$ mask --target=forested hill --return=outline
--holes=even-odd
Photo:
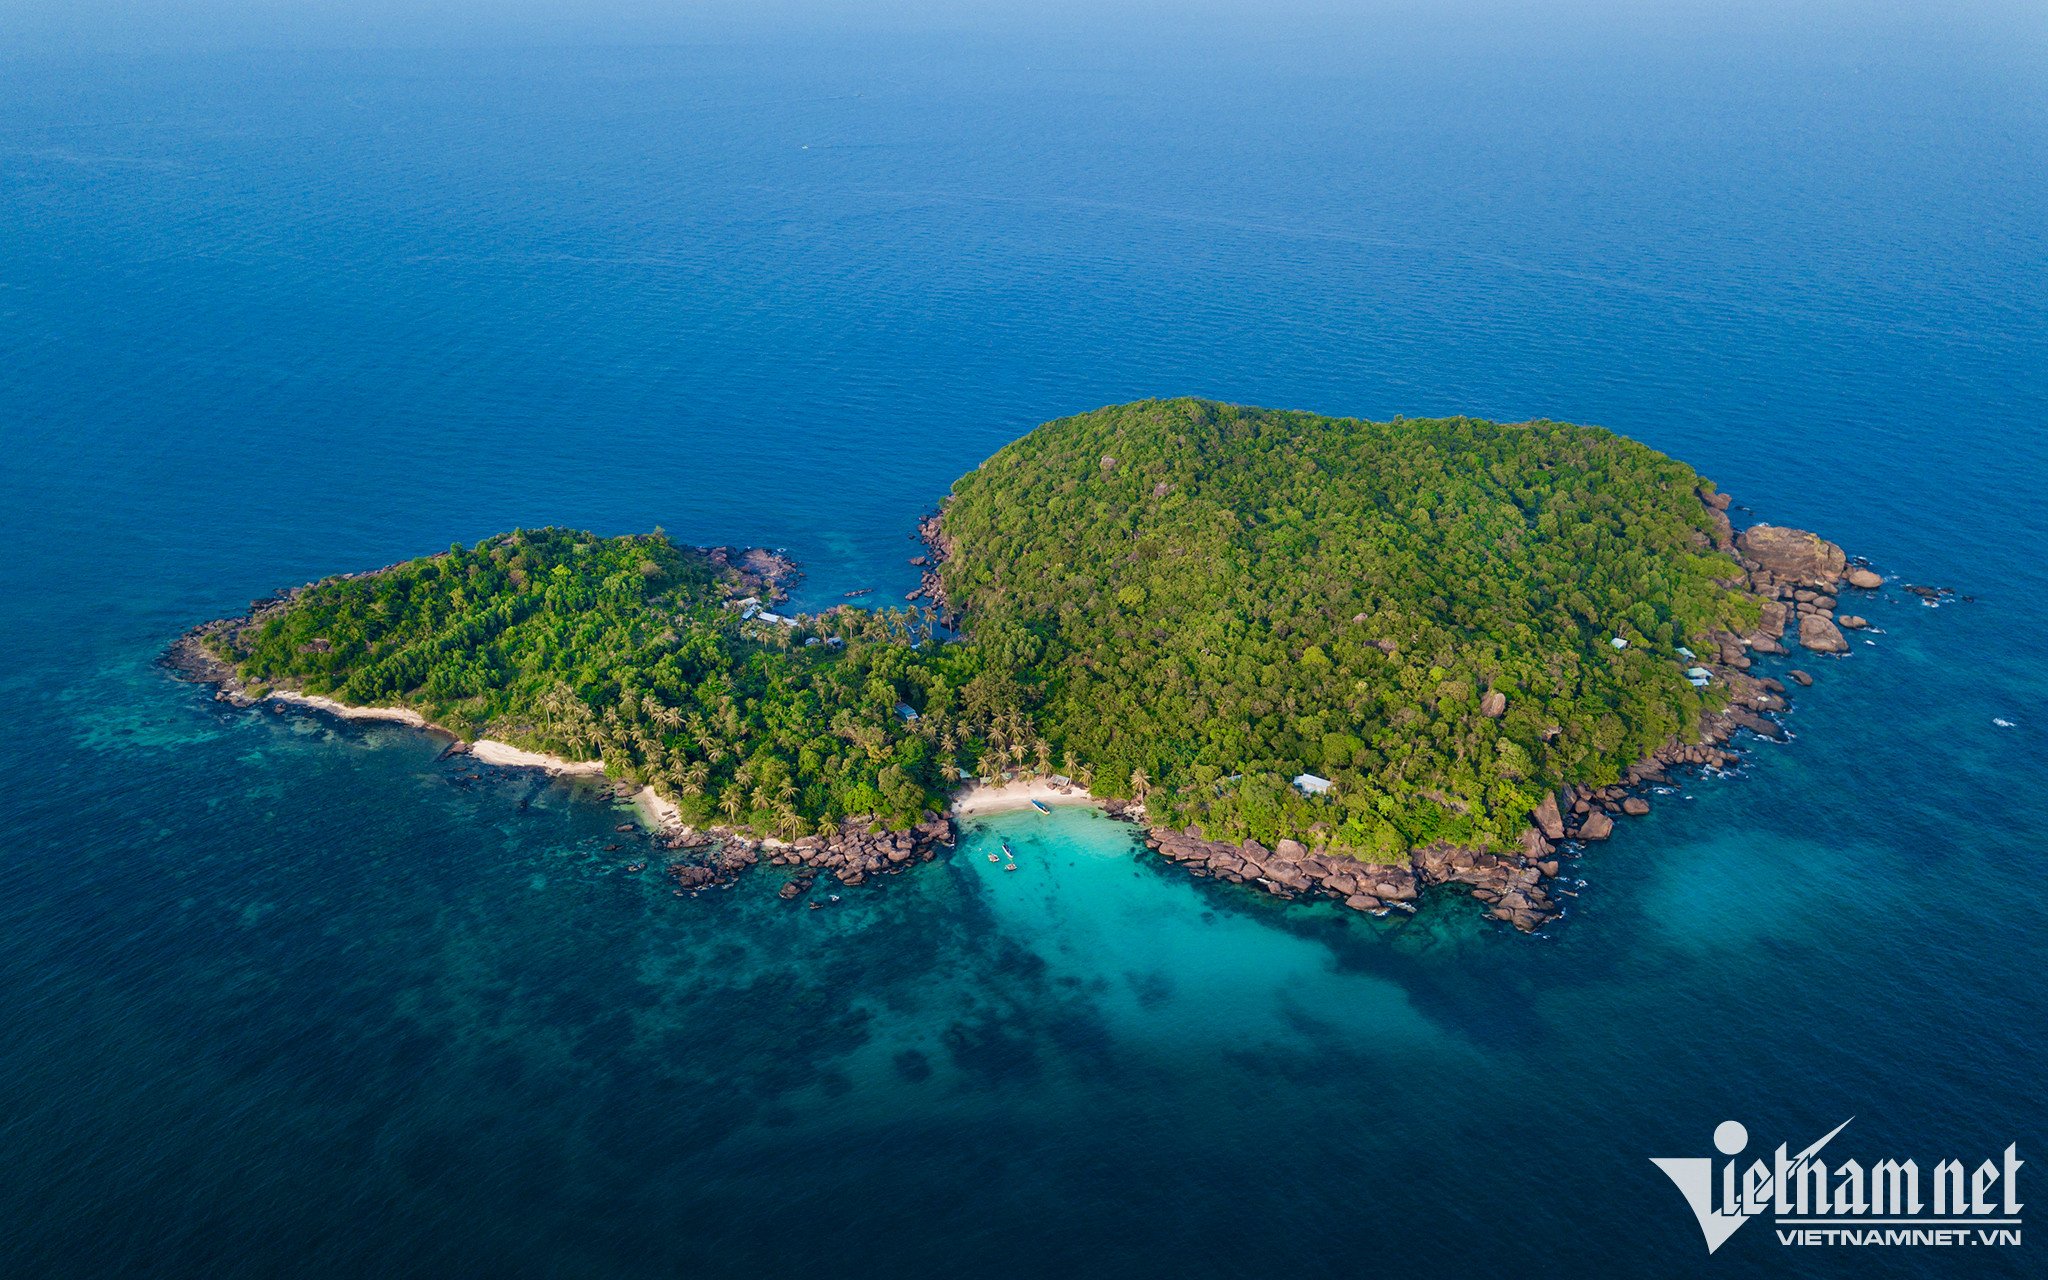
[[[798,620],[747,607],[758,581],[701,549],[677,545],[661,534],[603,537],[575,530],[543,529],[506,534],[371,573],[325,579],[254,615],[201,629],[205,644],[255,694],[282,687],[359,705],[404,706],[464,737],[488,736],[576,760],[602,759],[611,776],[652,784],[695,825],[718,823],[792,837],[834,827],[842,815],[869,815],[900,829],[940,805],[958,772],[936,758],[937,725],[908,721],[897,711],[901,700],[944,701],[922,613],[841,609]]]
[[[1212,836],[1294,837],[1386,860],[1435,839],[1509,846],[1546,790],[1564,782],[1606,783],[1673,737],[1691,737],[1718,691],[1693,687],[1678,649],[1716,629],[1746,631],[1756,624],[1757,602],[1720,584],[1741,571],[1713,549],[1701,478],[1685,465],[1603,430],[1550,422],[1504,425],[1464,418],[1377,423],[1176,399],[1119,406],[1046,424],[1010,445],[956,484],[944,517],[946,598],[986,661],[1016,673],[1039,735],[1089,768],[1098,794],[1144,794],[1156,822],[1202,824]],[[1288,780],[1305,771],[1336,782],[1328,796],[1305,797]]]

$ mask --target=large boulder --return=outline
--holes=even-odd
[[[1867,568],[1857,567],[1849,570],[1846,576],[1849,584],[1857,588],[1867,590],[1875,590],[1882,587],[1883,581],[1881,576]]]
[[[1800,618],[1799,643],[1806,649],[1826,653],[1845,653],[1849,647],[1840,630],[1826,617],[1816,614],[1810,614]]]
[[[1804,530],[1759,524],[1746,530],[1738,537],[1738,546],[1742,553],[1780,580],[1813,587],[1831,587],[1843,576],[1847,557],[1840,547]]]
[[[1507,707],[1507,696],[1498,690],[1490,690],[1482,698],[1479,707],[1481,714],[1489,718],[1498,718],[1504,714]]]
[[[1590,841],[1605,840],[1612,834],[1614,823],[1606,813],[1597,811],[1587,815],[1579,828],[1578,835],[1580,839]]]
[[[1784,604],[1774,600],[1765,602],[1762,606],[1758,630],[1764,636],[1775,639],[1783,636],[1788,621],[1788,610]]]
[[[1538,828],[1547,839],[1558,840],[1564,838],[1564,829],[1555,793],[1546,793],[1542,801],[1532,813]]]

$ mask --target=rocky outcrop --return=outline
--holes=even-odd
[[[1836,625],[1843,630],[1862,630],[1869,626],[1868,620],[1858,615],[1842,614],[1836,618]]]
[[[1784,603],[1774,600],[1767,600],[1762,605],[1758,630],[1760,634],[1775,639],[1780,638],[1784,635],[1788,619],[1788,608]]]
[[[1840,547],[1807,531],[1760,524],[1743,531],[1736,542],[1742,554],[1776,579],[1813,588],[1830,588],[1843,576],[1847,557]]]
[[[1496,719],[1504,715],[1507,708],[1507,697],[1502,691],[1490,690],[1482,698],[1479,705],[1480,712],[1483,716]]]
[[[1198,876],[1254,886],[1283,899],[1316,896],[1334,899],[1355,910],[1384,914],[1388,909],[1408,909],[1423,887],[1456,883],[1469,886],[1474,897],[1489,907],[1489,915],[1530,932],[1558,914],[1558,907],[1544,886],[1559,870],[1550,842],[1534,828],[1525,832],[1519,853],[1501,854],[1439,842],[1415,851],[1405,864],[1379,865],[1308,849],[1295,840],[1280,840],[1270,849],[1251,839],[1235,843],[1209,839],[1197,828],[1149,830],[1144,844],[1163,858]]]
[[[919,586],[905,596],[908,601],[926,600],[938,612],[941,622],[948,626],[958,625],[958,617],[946,598],[941,568],[953,556],[954,544],[943,528],[943,509],[920,519],[917,528],[917,537],[927,549],[926,554],[913,559],[911,563],[922,568]]]
[[[800,897],[821,874],[832,876],[845,885],[860,885],[872,876],[894,873],[933,859],[938,849],[954,842],[951,820],[930,814],[925,821],[907,830],[872,829],[869,820],[847,819],[833,835],[808,835],[795,841],[763,840],[724,830],[701,832],[685,827],[664,834],[663,842],[678,852],[666,871],[682,890],[693,892],[728,883],[748,868],[763,862],[773,866],[798,868],[796,875],[779,893],[785,900]]]
[[[1146,846],[1195,873],[1235,883],[1254,884],[1281,898],[1316,893],[1340,899],[1363,897],[1373,900],[1364,910],[1413,900],[1418,891],[1411,866],[1379,866],[1321,852],[1311,852],[1295,840],[1280,841],[1270,849],[1251,839],[1235,843],[1207,839],[1196,827],[1183,830],[1156,827],[1147,832]]]
[[[1564,838],[1565,832],[1563,823],[1555,793],[1547,793],[1532,814],[1537,828],[1547,840],[1560,840]]]
[[[1865,590],[1876,590],[1883,586],[1883,578],[1868,568],[1858,566],[1850,569],[1845,576],[1851,586]]]
[[[765,548],[720,546],[701,549],[702,553],[714,567],[727,573],[736,595],[753,595],[771,604],[788,598],[788,587],[803,576],[799,566],[782,552]]]
[[[1801,646],[1809,650],[1825,653],[1846,653],[1849,647],[1838,627],[1823,614],[1815,613],[1801,617],[1799,639]]]

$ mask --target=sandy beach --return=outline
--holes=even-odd
[[[681,826],[680,812],[676,805],[658,795],[654,788],[650,786],[643,788],[634,795],[634,803],[644,822],[657,831]]]
[[[1098,803],[1094,797],[1076,784],[1048,778],[1037,778],[1004,783],[971,782],[954,793],[951,805],[952,815],[962,817],[991,812],[1027,808],[1034,799],[1048,806]]]
[[[403,708],[355,707],[321,696],[300,694],[287,691],[278,691],[267,695],[273,700],[317,709],[347,720],[387,720],[421,728],[429,727],[428,723],[420,713]]]
[[[469,753],[475,758],[485,763],[499,766],[541,768],[553,773],[572,775],[598,775],[604,772],[602,761],[569,761],[553,755],[521,749],[506,743],[489,739],[479,739],[470,746]]]

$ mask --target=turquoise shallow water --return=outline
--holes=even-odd
[[[1851,1123],[1859,1154],[1980,1155],[2041,1139],[2048,788],[2042,787],[2048,398],[2042,33],[2027,13],[1986,6],[1936,22],[1797,7],[1661,26],[1611,10],[1551,27],[1488,11],[1443,22],[901,35],[784,33],[634,47],[19,56],[0,80],[0,754],[0,1272],[192,1275],[1196,1274],[2025,1273],[2025,1253],[1785,1250],[1753,1225],[1712,1258],[1649,1156],[1702,1154],[1721,1119],[1792,1140]],[[152,665],[169,637],[276,587],[542,521],[786,546],[807,565],[806,603],[909,589],[912,523],[964,469],[1043,418],[1137,395],[1185,392],[1375,416],[1451,411],[1595,420],[1687,458],[1763,517],[1822,529],[1905,580],[1952,584],[1976,599],[1929,609],[1895,587],[1858,609],[1878,628],[1795,700],[1789,744],[1757,745],[1737,776],[1689,780],[1570,868],[1581,889],[1563,923],[1532,939],[1491,927],[1451,894],[1382,921],[1185,878],[1135,849],[1132,829],[1075,809],[973,823],[956,854],[810,911],[777,900],[771,874],[692,900],[630,872],[609,803],[531,776],[463,777],[422,734],[221,707]],[[983,857],[1002,838],[1022,854],[1012,874]]]

